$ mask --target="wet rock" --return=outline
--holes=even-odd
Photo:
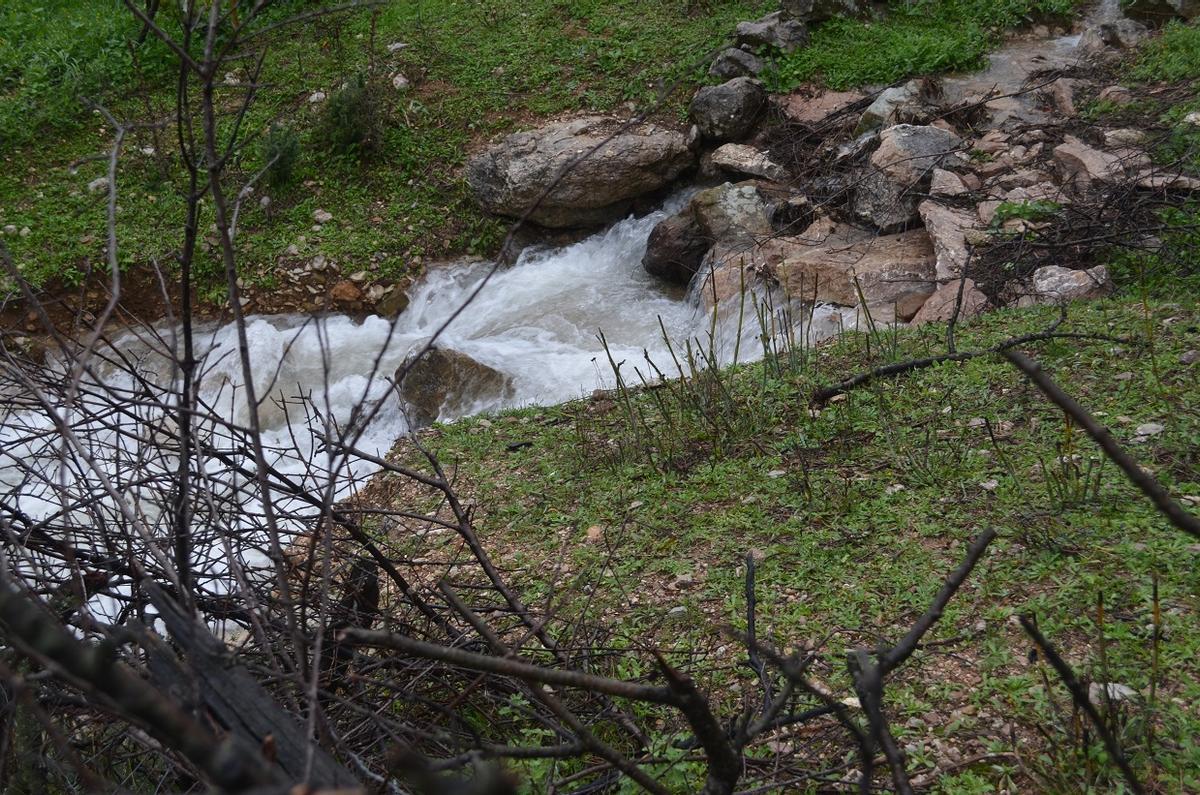
[[[1150,35],[1149,29],[1139,22],[1126,18],[1121,18],[1089,27],[1081,35],[1079,49],[1084,52],[1095,54],[1101,54],[1110,49],[1124,50],[1133,48]]]
[[[433,347],[418,359],[407,361],[395,374],[400,396],[406,404],[410,418],[417,425],[429,425],[438,419],[459,416],[473,405],[509,398],[513,393],[511,378],[463,353],[449,348]]]
[[[781,11],[777,11],[751,22],[742,22],[737,25],[735,31],[735,39],[738,45],[756,48],[761,47],[774,47],[785,53],[791,52],[807,44],[809,39],[808,30],[804,23],[798,19]]]
[[[696,222],[704,236],[715,242],[753,244],[756,240],[770,236],[773,232],[768,205],[752,181],[735,184],[728,183],[699,192],[692,199],[690,207]]]
[[[939,287],[935,293],[929,297],[911,321],[912,325],[917,326],[935,322],[948,322],[953,316],[959,300],[960,281],[954,280]],[[988,299],[976,286],[973,280],[968,278],[962,284],[962,297],[958,317],[961,322],[977,316],[986,310],[989,305]]]
[[[642,261],[643,268],[649,273],[670,282],[686,286],[700,268],[705,255],[711,245],[711,240],[706,237],[696,221],[692,212],[689,208],[660,222],[651,232]]]
[[[1069,78],[1059,78],[1041,91],[1053,104],[1058,113],[1064,116],[1071,117],[1077,115],[1076,98],[1080,89],[1087,85],[1086,81]]]
[[[377,314],[389,318],[395,317],[402,313],[408,307],[410,300],[407,290],[403,285],[396,284],[387,289],[380,297],[375,300],[375,310]]]
[[[717,168],[725,172],[740,176],[759,177],[774,181],[781,181],[787,178],[786,170],[771,159],[767,153],[748,145],[731,143],[722,145],[711,154],[711,162]]]
[[[882,132],[880,146],[871,157],[865,173],[855,193],[853,205],[856,214],[884,231],[902,228],[915,220],[917,207],[929,183],[933,169],[938,167],[960,147],[962,140],[950,132],[929,126],[897,125]]]
[[[766,92],[760,83],[747,77],[738,77],[720,85],[703,87],[696,93],[689,107],[689,114],[702,136],[715,141],[735,141],[746,137],[752,130],[766,103]]]
[[[976,219],[974,214],[944,206],[928,199],[919,205],[918,211],[926,230],[932,241],[936,255],[936,275],[939,281],[955,279],[961,276],[969,257],[968,230],[976,229]]]
[[[800,92],[780,97],[772,98],[784,118],[791,122],[813,128],[823,127],[830,119],[844,112],[865,99],[865,95],[854,91],[841,92],[833,91],[822,91],[814,95]]]
[[[710,75],[726,80],[742,76],[749,77],[754,77],[761,73],[765,67],[763,61],[751,52],[736,47],[723,50],[714,60],[709,70]]]
[[[329,297],[332,302],[343,305],[356,304],[362,300],[364,296],[362,289],[352,281],[347,279],[336,282],[329,292]]]
[[[1059,266],[1045,266],[1034,271],[1027,288],[1027,293],[1017,300],[1017,306],[1026,306],[1042,304],[1060,304],[1075,300],[1095,299],[1107,295],[1113,288],[1106,266],[1098,265],[1086,270],[1074,270]]]
[[[931,240],[923,229],[894,235],[878,236],[871,232],[841,225],[833,225],[829,233],[816,245],[799,246],[785,259],[773,268],[776,278],[789,294],[846,306],[858,306],[860,289],[868,307],[890,310],[894,308],[896,318],[903,321],[912,318],[936,289],[935,256]],[[820,239],[806,232],[801,238]]]
[[[695,163],[684,134],[649,123],[635,125],[606,140],[622,123],[609,117],[594,116],[552,123],[531,131],[515,133],[469,162],[466,179],[478,203],[490,213],[518,218],[531,209],[553,183],[553,189],[530,214],[530,220],[545,227],[557,228],[596,225],[622,217],[636,198],[666,186]],[[593,155],[578,161],[579,156],[601,146]]]

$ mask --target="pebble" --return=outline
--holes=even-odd
[[[980,487],[987,491],[992,492],[998,488],[1000,484],[998,480],[994,479],[989,479],[980,483]]]
[[[314,220],[319,224],[327,223],[333,219],[332,214],[322,209],[316,209],[313,213]]]
[[[3,230],[5,235],[14,235],[18,233],[18,229],[15,225],[9,224],[4,226]]]
[[[1114,380],[1119,381],[1129,381],[1133,379],[1133,373],[1129,371],[1125,371],[1114,376]]]
[[[1137,696],[1137,691],[1125,685],[1117,683],[1109,683],[1105,684],[1093,682],[1089,684],[1088,691],[1089,700],[1096,704],[1101,704],[1105,702],[1105,691],[1107,687],[1108,698],[1117,703],[1129,700]]]
[[[90,193],[97,193],[108,190],[109,184],[108,177],[100,177],[88,183],[87,188]]]
[[[784,470],[775,469],[768,472],[767,475],[769,478],[776,479],[784,476],[788,473]]]
[[[28,237],[31,233],[31,228],[27,226],[22,228],[19,233],[19,236],[23,238]]]
[[[1159,435],[1166,429],[1162,424],[1152,422],[1139,425],[1135,430],[1136,437],[1147,437]]]
[[[1200,127],[1200,111],[1194,111],[1184,116],[1183,121],[1188,124]]]
[[[322,91],[319,90],[312,93],[308,98],[308,102],[311,104],[317,104],[325,101],[327,95]]]
[[[409,45],[406,43],[397,41],[387,44],[387,51],[390,53],[394,53],[406,49]]]
[[[411,85],[409,80],[405,75],[398,73],[392,77],[392,86],[398,91],[407,91]]]
[[[1200,360],[1200,351],[1193,349],[1187,351],[1180,355],[1179,360],[1183,365],[1191,365]]]

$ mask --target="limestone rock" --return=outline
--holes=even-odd
[[[880,146],[871,157],[866,171],[855,192],[853,205],[856,215],[885,231],[900,228],[916,219],[916,208],[931,177],[932,170],[938,167],[960,147],[962,139],[950,132],[930,126],[897,125],[882,132]]]
[[[723,50],[714,60],[709,69],[710,75],[726,80],[742,76],[754,77],[761,73],[765,67],[763,61],[751,52],[734,47]]]
[[[699,269],[706,253],[711,245],[711,240],[705,237],[690,208],[669,217],[657,224],[650,234],[642,261],[643,268],[649,273],[670,282],[686,286]]]
[[[958,196],[969,192],[964,180],[957,173],[935,168],[932,173],[929,191],[931,195],[949,197]]]
[[[902,122],[911,121],[921,114],[929,90],[928,84],[920,80],[912,80],[900,86],[889,88],[881,92],[862,114],[855,132],[861,134],[870,130],[886,127]]]
[[[751,22],[742,22],[737,25],[735,31],[735,38],[738,45],[754,47],[774,47],[785,53],[791,52],[807,44],[809,39],[808,30],[804,23],[798,19],[781,11],[777,11]]]
[[[1121,181],[1149,166],[1149,160],[1144,153],[1136,152],[1117,153],[1098,150],[1069,135],[1065,141],[1053,150],[1054,159],[1066,177],[1072,180],[1080,187],[1085,187],[1096,181],[1107,183],[1113,183]]]
[[[1020,297],[1017,302],[1018,307],[1042,304],[1062,304],[1070,301],[1099,298],[1111,292],[1113,286],[1106,267],[1101,264],[1086,270],[1074,270],[1059,266],[1045,266],[1034,271],[1028,285],[1026,294]]]
[[[629,209],[633,199],[666,186],[695,163],[684,134],[649,123],[637,124],[605,141],[622,123],[615,119],[595,116],[556,122],[531,131],[515,133],[469,162],[466,179],[480,205],[490,213],[518,218],[531,209],[550,185],[562,174],[562,178],[529,216],[533,222],[551,228],[596,225],[621,218]],[[600,145],[595,153],[583,159],[579,157]]]
[[[944,206],[933,201],[928,200],[921,203],[918,208],[919,214],[932,241],[936,256],[935,272],[939,281],[960,278],[969,258],[968,231],[977,227],[974,214]]]
[[[463,353],[449,348],[433,347],[417,360],[409,360],[397,371],[396,378],[400,396],[406,404],[411,421],[419,425],[428,425],[439,419],[459,416],[474,405],[508,398],[514,395],[511,378]]]
[[[723,171],[737,175],[759,177],[774,181],[781,181],[787,178],[786,170],[771,159],[767,153],[750,146],[742,144],[729,143],[721,146],[712,153],[711,161],[714,166]]]
[[[699,192],[693,198],[690,205],[694,217],[703,235],[714,242],[752,244],[757,240],[768,237],[773,233],[768,206],[753,182],[735,184],[728,183]]]
[[[960,322],[977,316],[986,310],[989,305],[988,299],[976,286],[973,280],[968,278],[960,284],[959,280],[951,281],[939,287],[935,293],[929,297],[911,321],[911,325],[918,326],[936,322],[948,322],[954,315],[961,285],[962,295],[958,316]]]
[[[848,306],[859,305],[859,288],[869,307],[894,308],[896,319],[907,320],[914,316],[936,288],[935,257],[931,240],[925,230],[915,230],[895,235],[877,236],[867,231],[836,225],[821,243],[795,249],[793,254],[774,267],[776,278],[790,295]]]
[[[813,128],[820,128],[831,118],[847,110],[865,99],[864,95],[855,91],[840,92],[836,91],[823,91],[814,95],[798,92],[786,96],[773,98],[782,115],[791,122]]]
[[[1121,50],[1132,49],[1151,34],[1145,24],[1123,17],[1118,19],[1092,26],[1085,30],[1081,35],[1079,49],[1087,53],[1100,54],[1111,48]]]
[[[760,83],[747,77],[737,77],[721,85],[703,87],[697,92],[689,107],[689,115],[703,136],[714,141],[733,141],[742,139],[750,133],[766,103],[766,92]]]

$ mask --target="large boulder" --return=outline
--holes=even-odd
[[[776,11],[754,21],[741,22],[736,26],[735,37],[737,44],[754,48],[765,47],[774,47],[785,53],[793,51],[807,44],[809,39],[808,31],[804,23],[780,11]]]
[[[689,107],[689,115],[703,136],[714,141],[735,141],[746,137],[752,130],[766,103],[767,95],[761,83],[746,77],[738,77],[720,85],[703,87],[696,93]]]
[[[879,148],[874,152],[855,192],[854,209],[857,215],[884,231],[903,228],[915,220],[919,203],[929,183],[933,169],[939,167],[961,147],[962,139],[952,132],[932,126],[897,125],[882,132]]]
[[[776,278],[788,294],[797,298],[850,306],[860,305],[860,293],[875,317],[891,317],[893,310],[896,319],[906,321],[916,314],[936,288],[935,255],[929,236],[921,229],[894,235],[879,236],[867,231],[838,224],[830,226],[824,235],[805,233],[800,239],[821,242],[795,248],[788,257],[772,267]]]
[[[706,253],[713,242],[705,236],[690,207],[658,223],[650,234],[642,261],[643,268],[649,273],[668,282],[686,286],[699,269]]]
[[[531,131],[515,133],[469,162],[466,179],[480,205],[490,213],[517,218],[532,210],[528,219],[543,226],[555,228],[598,225],[618,219],[628,212],[635,198],[665,187],[696,162],[684,134],[647,122],[617,132],[623,122],[612,118],[595,116],[556,122]],[[591,156],[580,158],[594,148],[599,147]],[[554,184],[548,195],[540,198]]]
[[[397,371],[395,379],[400,396],[405,403],[410,421],[419,426],[429,425],[438,420],[459,417],[476,406],[491,404],[512,397],[514,393],[510,377],[456,350],[434,346],[418,359],[410,359]]]

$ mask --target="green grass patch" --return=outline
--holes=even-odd
[[[814,414],[808,409],[811,389],[873,365],[936,353],[944,343],[944,327],[903,330],[889,346],[857,333],[784,367],[771,361],[722,372],[724,398],[745,416],[725,431],[675,404],[672,395],[708,386],[675,385],[630,395],[643,427],[635,432],[620,398],[527,409],[438,427],[426,438],[475,506],[480,538],[533,604],[548,598],[567,635],[580,609],[601,626],[608,647],[624,650],[621,674],[651,669],[643,650],[657,647],[690,668],[731,715],[756,686],[735,644],[713,627],[745,622],[741,562],[749,551],[759,556],[759,628],[781,647],[819,649],[813,672],[842,696],[850,694],[843,650],[895,640],[926,606],[971,539],[985,527],[998,529],[1000,537],[911,664],[887,688],[888,711],[915,775],[947,760],[938,746],[953,745],[963,757],[1020,752],[1023,763],[1001,756],[940,778],[939,792],[1115,790],[1119,779],[1093,735],[1083,738],[1064,691],[1030,654],[1014,616],[1030,611],[1083,677],[1134,687],[1140,695],[1111,717],[1140,776],[1186,792],[1200,787],[1200,750],[1194,742],[1149,742],[1146,727],[1151,720],[1159,737],[1200,737],[1200,575],[1195,565],[1200,546],[1167,523],[1065,416],[998,356],[946,364],[862,387]],[[1172,494],[1200,500],[1200,371],[1179,357],[1200,344],[1200,311],[1190,293],[1168,305],[1124,299],[1074,306],[1064,330],[1123,336],[1124,342],[1061,340],[1032,345],[1029,352],[1113,433]],[[1058,310],[1041,308],[988,314],[960,330],[959,349],[980,348],[1051,323]],[[635,436],[651,447],[682,433],[691,451],[664,468],[655,456],[618,448]],[[391,538],[397,560],[436,554],[438,547],[406,534]],[[1152,664],[1154,578],[1158,579],[1163,619],[1158,668]],[[402,444],[393,453],[414,466],[421,460]],[[1138,437],[1139,425],[1161,423],[1158,434]],[[538,771],[529,770],[528,792],[538,792]]]
[[[1169,82],[1200,79],[1200,27],[1172,20],[1164,29],[1161,34],[1143,46],[1130,72],[1134,78],[1147,81],[1160,81]]]
[[[910,2],[898,0],[889,4],[887,14],[880,20],[835,19],[814,30],[811,45],[781,58],[771,83],[779,89],[789,89],[807,81],[820,80],[834,89],[871,84],[889,84],[910,76],[978,68],[986,52],[997,44],[1004,30],[1037,20],[1067,17],[1077,6],[1076,0],[920,0]]]

